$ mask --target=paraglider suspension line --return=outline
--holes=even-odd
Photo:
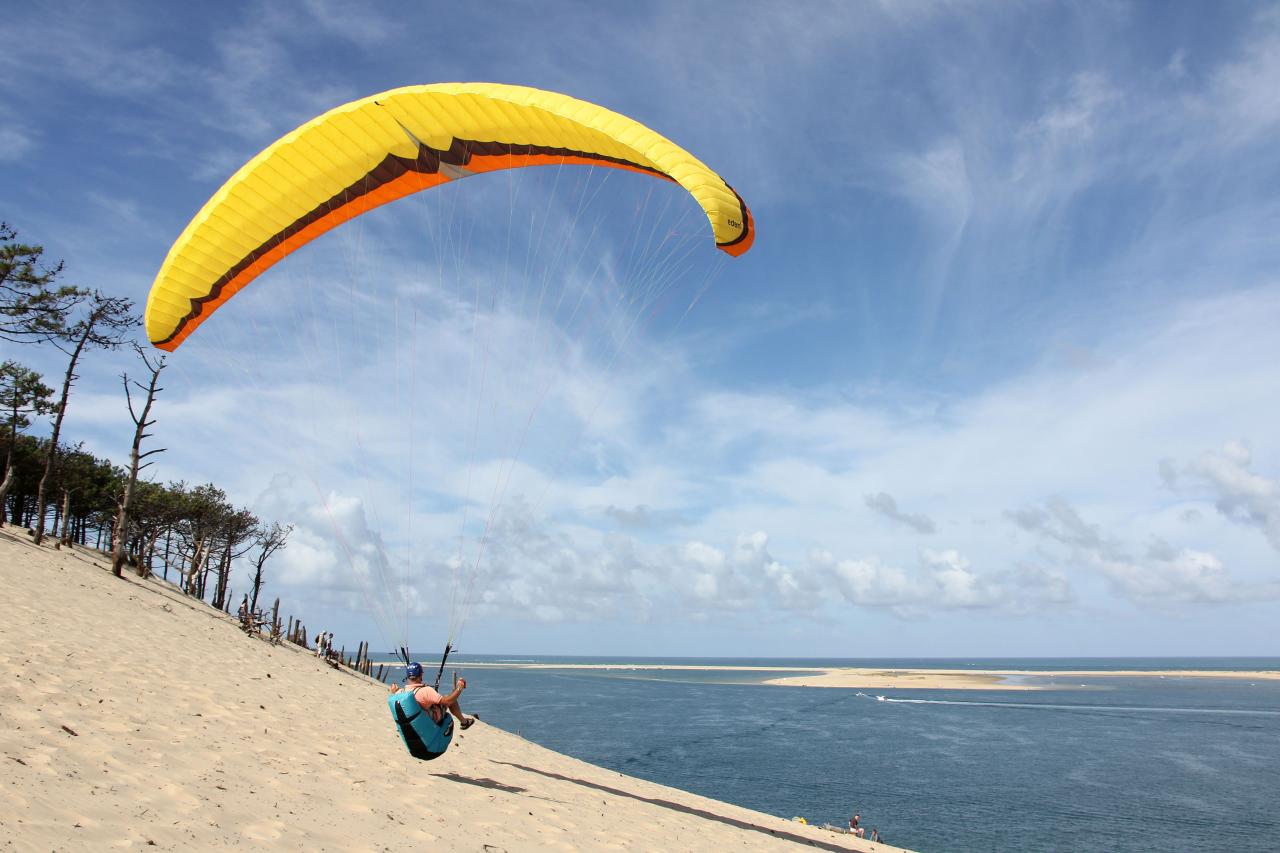
[[[447,659],[453,648],[451,642],[447,642],[445,647],[435,679],[433,689],[438,690],[442,677],[443,672]]]

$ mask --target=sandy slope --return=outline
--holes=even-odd
[[[321,850],[419,849],[432,841],[434,849],[472,851],[595,850],[895,850],[641,781],[557,754],[483,723],[458,736],[448,755],[430,764],[411,760],[397,739],[384,702],[385,689],[366,678],[334,672],[298,648],[272,646],[243,635],[231,620],[183,597],[158,581],[116,580],[87,553],[34,548],[20,530],[0,531],[0,850],[210,849],[230,847]]]

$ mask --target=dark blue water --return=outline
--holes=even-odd
[[[668,662],[768,666],[853,666],[1037,670],[1052,689],[1031,692],[816,689],[756,685],[770,673],[619,670],[525,670],[455,665],[470,678],[464,705],[494,724],[550,748],[611,769],[776,815],[844,825],[854,810],[890,842],[921,851],[1079,849],[1082,844],[1111,851],[1280,850],[1280,682],[1191,678],[1054,678],[1053,669],[1280,669],[1280,659],[1223,659],[759,661],[683,660]],[[536,659],[540,662],[639,663],[640,659]]]

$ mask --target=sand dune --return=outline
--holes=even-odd
[[[457,735],[449,754],[428,765],[408,757],[389,722],[382,685],[360,676],[336,672],[296,647],[270,645],[241,633],[233,621],[157,582],[113,578],[90,552],[36,549],[19,529],[0,532],[0,849],[53,850],[266,848],[320,850],[389,850],[435,843],[440,850],[489,851],[594,850],[896,850],[635,779],[552,752],[483,723]]]

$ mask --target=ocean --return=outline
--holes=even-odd
[[[463,708],[543,746],[620,772],[787,818],[844,826],[855,811],[888,842],[920,851],[1041,851],[1091,849],[1110,851],[1280,850],[1280,682],[1194,678],[1061,678],[1053,670],[1280,669],[1280,658],[1150,659],[811,660],[582,658],[459,656],[447,666],[469,677]],[[1051,689],[1021,692],[945,690],[795,688],[759,685],[769,672],[513,669],[491,666],[514,660],[539,663],[688,664],[785,667],[851,666],[886,668],[1019,669],[1045,673],[1028,678]]]

